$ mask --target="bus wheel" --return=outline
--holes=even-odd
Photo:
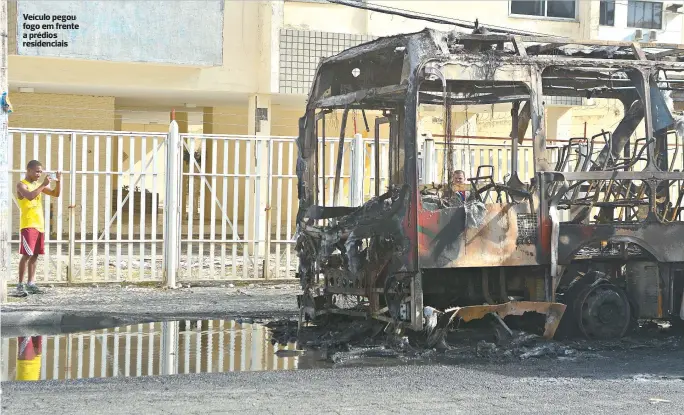
[[[586,286],[575,299],[573,310],[580,331],[587,339],[615,339],[623,337],[631,326],[632,320],[632,312],[628,297],[622,289],[608,282]]]

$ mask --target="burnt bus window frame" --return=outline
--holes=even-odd
[[[519,117],[526,104],[529,104],[531,112],[535,104],[532,98],[532,80],[528,81],[517,80],[519,81],[486,81],[490,85],[499,84],[503,85],[512,84],[514,88],[520,88],[520,95],[525,95],[525,98],[517,99],[519,103],[518,111]],[[511,166],[508,173],[512,176],[514,172],[519,177],[520,175],[520,167],[518,163],[518,156],[519,152],[517,140],[510,139],[510,155],[506,161],[505,166]],[[418,98],[414,109],[417,117],[418,117],[421,106],[432,105],[438,105],[433,103],[422,102],[420,98],[422,92],[435,92],[428,89],[422,89],[423,86],[435,81],[424,80],[418,85],[417,92]],[[447,82],[451,91],[466,90],[466,84],[473,81],[461,79],[449,79]],[[414,160],[419,163],[418,155],[419,151],[417,146],[419,131],[418,123],[416,123],[415,142],[416,147]],[[484,102],[480,103],[470,103],[466,106],[470,108],[481,106],[484,107],[491,107],[491,102]],[[500,104],[506,106],[505,112],[510,112],[514,105],[514,101],[505,101]],[[532,178],[537,173],[537,160],[532,156]],[[446,131],[444,128],[442,132],[445,148],[445,158],[447,157],[446,142]],[[475,158],[471,155],[468,155],[468,163],[473,167]],[[530,118],[527,131],[532,128],[532,121]],[[518,126],[515,123],[511,122],[511,129]],[[541,111],[542,116],[545,110],[543,107]],[[452,110],[452,114],[458,113]],[[419,172],[419,164],[416,171]],[[457,107],[458,104],[451,104]],[[452,147],[456,145],[452,142]],[[538,93],[542,94],[541,89]],[[447,173],[446,177],[450,177]]]

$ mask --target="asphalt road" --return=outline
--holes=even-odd
[[[283,283],[271,285],[255,285],[235,287],[195,287],[172,290],[155,288],[142,288],[130,286],[106,287],[64,287],[46,288],[46,293],[25,298],[16,298],[11,302],[2,306],[2,313],[30,311],[50,311],[71,313],[77,315],[88,315],[99,314],[117,317],[122,316],[142,317],[153,320],[193,318],[229,318],[244,317],[272,319],[277,318],[289,318],[298,314],[296,295],[299,291],[297,285]]]
[[[197,414],[341,414],[345,413],[400,414],[406,413],[499,414],[681,414],[684,406],[684,358],[680,356],[654,356],[642,355],[637,359],[594,361],[590,364],[546,359],[496,365],[484,364],[376,367],[309,370],[282,372],[253,372],[187,375],[147,378],[99,379],[61,382],[19,383],[3,383],[2,388],[2,414],[9,414]]]
[[[400,414],[404,413],[573,414],[682,414],[684,405],[684,342],[643,341],[625,343],[615,349],[588,345],[589,351],[576,356],[502,360],[461,358],[432,365],[386,365],[387,361],[365,363],[364,367],[342,367],[271,372],[236,372],[150,377],[2,383],[2,414],[232,414],[320,414],[345,413]],[[289,317],[296,315],[296,286],[282,285],[278,287],[248,287],[186,288],[179,290],[164,290],[145,288],[59,288],[3,306],[2,313],[21,313],[28,310],[71,312],[85,315],[96,313],[143,317],[150,319],[251,317],[267,319]]]

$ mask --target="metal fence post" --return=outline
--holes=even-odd
[[[431,134],[428,133],[424,141],[422,160],[423,166],[423,184],[429,184],[434,182],[434,166],[435,168],[434,157],[435,151],[434,140]]]
[[[363,204],[363,191],[364,169],[364,143],[361,134],[355,134],[352,143],[352,161],[350,187],[350,202],[351,206],[359,206]]]
[[[166,147],[167,153],[165,181],[166,181],[166,188],[164,218],[165,227],[163,267],[163,276],[165,286],[169,288],[176,288],[176,276],[178,261],[178,256],[180,249],[179,237],[180,191],[181,176],[179,173],[179,163],[181,151],[178,125],[176,121],[172,120],[170,124]]]
[[[167,321],[162,322],[161,339],[160,341],[161,345],[161,371],[160,369],[162,375],[170,375],[177,374],[178,360],[179,321]]]
[[[70,139],[70,173],[69,178],[70,182],[69,197],[69,203],[68,207],[69,211],[69,237],[68,254],[67,281],[71,285],[74,281],[74,270],[75,244],[76,221],[75,210],[77,206],[76,185],[76,149],[77,133],[72,131]],[[80,238],[85,239],[84,234]],[[80,255],[84,255],[83,251]]]
[[[265,157],[267,164],[266,180],[265,223],[264,235],[265,237],[265,243],[263,265],[262,273],[265,280],[270,278],[271,239],[272,225],[272,213],[271,209],[272,203],[272,180],[273,176],[272,165],[273,154],[272,145],[272,140],[270,138],[265,142],[266,146]],[[275,267],[279,267],[279,263],[275,262]],[[275,261],[279,261],[277,257]]]

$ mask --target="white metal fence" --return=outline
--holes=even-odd
[[[478,167],[487,165],[493,167],[493,179],[497,182],[504,182],[511,169],[511,156],[512,150],[510,144],[499,144],[494,140],[480,141],[478,144],[458,143],[452,144],[452,164],[455,169],[463,170],[467,177],[475,177],[478,172]],[[519,178],[524,182],[528,182],[534,175],[534,159],[532,146],[528,144],[518,146],[517,170]],[[445,181],[447,177],[445,170],[445,159],[447,155],[447,142],[434,142],[434,150],[432,159],[434,175],[433,180],[440,182]],[[550,145],[547,148],[550,160],[556,161],[558,156],[558,148]],[[490,169],[483,170],[481,174],[490,175]]]
[[[208,281],[261,278],[293,278],[297,263],[293,241],[297,208],[296,165],[297,149],[294,137],[175,134],[117,132],[10,129],[12,149],[12,183],[24,177],[26,163],[32,159],[40,160],[47,171],[62,171],[61,198],[44,198],[46,225],[46,254],[38,264],[39,279],[44,282],[78,282],[163,281],[168,248],[173,246],[179,281]],[[386,191],[389,177],[388,140],[380,140],[380,178],[375,177],[375,141],[358,135],[344,140],[338,205],[358,205],[375,195],[375,182],[380,179],[380,193]],[[511,169],[509,145],[479,143],[473,144],[455,143],[453,168],[465,170],[470,177],[476,173],[476,165],[494,165],[494,179],[502,182]],[[337,138],[319,142],[319,204],[333,205],[338,143]],[[442,181],[446,144],[426,139],[419,156],[421,181]],[[520,145],[518,167],[520,179],[527,181],[533,176],[533,155],[530,145]],[[166,200],[174,191],[180,208],[177,221],[169,220],[169,205]],[[13,200],[13,250],[18,250],[18,208]],[[166,245],[169,222],[175,225],[177,240]],[[16,272],[19,255],[12,254],[12,273]],[[555,161],[559,149],[550,147],[550,159]],[[168,168],[169,160],[177,160],[178,170]],[[681,148],[676,163],[681,165]],[[432,154],[424,161],[426,150]]]
[[[278,137],[177,134],[178,147],[168,145],[173,134],[118,132],[10,129],[14,158],[11,171],[13,183],[20,180],[30,159],[41,160],[46,171],[63,171],[61,198],[44,198],[46,225],[46,255],[39,264],[40,280],[47,282],[77,282],[162,281],[164,274],[164,242],[167,238],[167,206],[168,188],[178,188],[179,219],[176,223],[178,237],[176,262],[179,281],[208,281],[270,277],[275,278],[292,278],[298,262],[293,247],[297,206],[296,169],[297,148],[294,137]],[[380,140],[380,178],[375,177],[375,147],[373,139],[357,136],[344,140],[338,205],[361,204],[375,195],[375,182],[380,179],[380,192],[387,190],[389,174],[388,140]],[[329,139],[324,143],[319,139],[319,203],[331,206],[334,199],[334,179],[337,160],[338,139]],[[179,167],[175,177],[167,177],[170,150],[175,148]],[[18,248],[18,231],[14,231],[12,240],[14,249]],[[19,220],[15,199],[13,220]],[[14,271],[20,257],[13,255]]]
[[[46,245],[44,261],[40,264],[41,280],[51,282],[73,281],[80,282],[155,280],[161,279],[162,252],[159,245],[163,240],[162,218],[164,213],[160,210],[160,189],[164,189],[164,161],[166,134],[147,134],[112,132],[10,129],[13,158],[10,171],[14,184],[23,178],[27,162],[32,159],[40,160],[47,172],[63,171],[60,198],[44,196]],[[19,214],[16,202],[16,196],[13,191],[13,206],[12,223],[17,224]],[[14,249],[18,249],[18,226],[14,226],[12,242]],[[16,270],[19,257],[13,254],[12,268]]]
[[[261,278],[265,273],[274,278],[293,277],[297,263],[294,248],[295,219],[298,207],[296,165],[297,149],[294,137],[266,137],[180,134],[183,151],[182,189],[181,252],[179,278],[185,280],[214,280],[228,277],[247,278]],[[353,176],[353,155],[356,154],[370,162],[359,166],[355,170],[374,171],[374,140],[350,139],[344,140],[338,206],[362,202],[354,199]],[[330,206],[334,198],[334,182],[339,143],[337,139],[319,140],[319,203]],[[367,201],[373,194],[374,172],[365,177],[361,171],[363,196],[358,195]],[[388,176],[386,154],[382,154],[381,185],[386,189]],[[382,141],[381,150],[387,152],[387,141]],[[355,152],[358,146],[362,152]]]

